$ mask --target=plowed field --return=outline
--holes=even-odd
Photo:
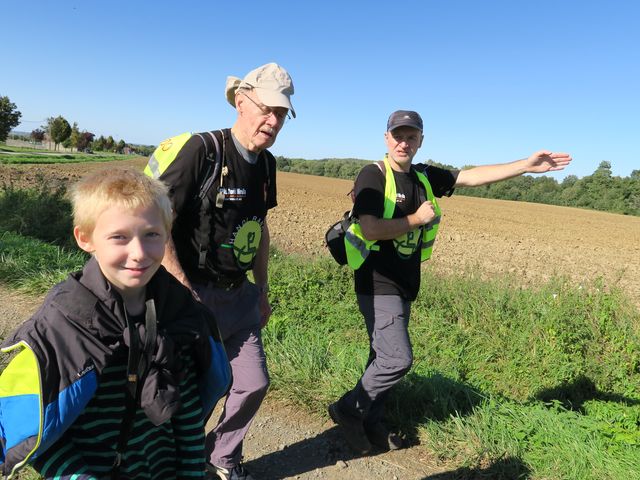
[[[554,275],[566,275],[578,286],[591,283],[593,279],[601,278],[605,286],[619,286],[640,305],[640,218],[571,208],[457,196],[441,199],[444,214],[431,265],[436,271],[446,273],[473,270],[487,276],[509,274],[519,283],[530,285],[542,282]],[[313,255],[326,255],[323,240],[325,229],[351,207],[346,193],[351,189],[351,181],[278,172],[278,207],[270,213],[269,221],[273,243],[285,251]],[[147,160],[141,158],[127,162],[55,165],[0,165],[0,184],[10,178],[18,185],[33,184],[42,176],[50,181],[73,181],[90,170],[108,168],[126,163],[141,169]]]

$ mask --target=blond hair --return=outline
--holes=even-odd
[[[92,234],[99,216],[109,207],[116,206],[132,211],[141,208],[156,206],[159,210],[167,232],[171,232],[172,216],[172,210],[167,187],[164,183],[148,177],[140,172],[123,168],[97,171],[84,177],[71,188],[70,194],[73,210],[74,226],[78,227],[80,231],[86,234]]]

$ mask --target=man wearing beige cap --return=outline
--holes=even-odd
[[[267,265],[270,239],[267,223],[267,211],[276,206],[276,159],[267,149],[272,146],[289,115],[296,117],[290,98],[294,91],[292,80],[285,69],[273,62],[250,71],[244,78],[228,77],[225,92],[227,100],[238,112],[233,128],[191,135],[183,134],[162,142],[153,154],[145,171],[169,185],[175,216],[171,240],[168,245],[163,265],[215,314],[233,374],[233,379],[219,422],[206,438],[206,452],[209,458],[208,469],[213,478],[249,480],[253,478],[241,464],[243,439],[267,392],[269,380],[261,333],[271,313],[268,297]],[[253,270],[254,284],[246,279],[248,270]]]

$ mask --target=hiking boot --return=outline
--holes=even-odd
[[[342,430],[345,439],[352,449],[359,454],[365,454],[369,452],[372,447],[366,434],[361,420],[354,416],[348,414],[342,411],[336,402],[328,406],[328,412],[331,418]]]
[[[207,473],[212,474],[211,479],[230,480],[254,480],[250,473],[246,470],[242,464],[239,464],[230,469],[225,468],[217,466],[207,463],[206,467]]]
[[[390,431],[383,422],[378,422],[372,425],[365,425],[364,428],[366,434],[369,440],[372,444],[385,450],[397,450],[403,448],[403,442],[401,437],[397,434]]]

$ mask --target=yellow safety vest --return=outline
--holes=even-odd
[[[393,240],[397,252],[399,256],[407,258],[414,252],[422,230],[421,261],[428,260],[431,256],[441,217],[441,210],[425,175],[416,171],[417,177],[425,188],[428,200],[433,204],[436,217],[429,223],[417,229],[407,233]],[[344,239],[348,265],[354,270],[361,267],[371,251],[378,251],[380,247],[375,240],[369,240],[365,238],[358,222],[353,222],[347,231]],[[396,202],[396,184],[392,169],[385,155],[384,161],[385,169],[385,186],[383,219],[391,219],[395,210]]]
[[[191,132],[185,132],[185,133],[169,138],[160,143],[149,159],[148,163],[143,172],[148,176],[156,179],[160,177],[161,175],[175,159],[177,155],[187,141],[191,138],[192,134]]]

